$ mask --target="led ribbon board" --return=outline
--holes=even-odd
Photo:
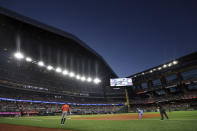
[[[36,103],[40,103],[55,104],[66,104],[73,105],[77,105],[82,106],[80,105],[85,105],[88,106],[86,105],[95,106],[124,106],[124,104],[85,104],[71,103],[57,102],[42,101],[39,101],[25,100],[12,99],[6,98],[0,98],[0,100],[9,101],[23,102]]]

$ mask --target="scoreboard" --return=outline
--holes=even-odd
[[[133,84],[132,79],[130,78],[117,78],[115,79],[110,79],[110,86],[132,86]]]

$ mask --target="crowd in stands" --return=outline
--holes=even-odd
[[[168,111],[173,111],[188,110],[196,110],[197,108],[197,101],[195,100],[180,100],[182,101],[170,102],[166,102],[162,103],[163,107]],[[137,108],[143,109],[145,113],[146,112],[158,112],[158,107],[157,103],[154,103],[150,104],[137,104],[131,105],[131,112],[137,112]]]
[[[138,98],[132,99],[130,100],[131,104],[144,104],[151,103],[149,104],[154,103],[159,101],[162,102],[174,101],[179,100],[192,99],[196,99],[197,97],[197,92],[189,92],[191,93],[182,94],[178,94],[174,95],[174,94],[169,95],[160,97],[146,98]]]
[[[0,101],[0,112],[26,112],[35,111],[39,113],[37,114],[46,114],[44,115],[57,113],[61,114],[61,106],[63,105],[55,104],[37,103],[22,102],[8,101]],[[85,105],[81,106],[75,105],[70,105],[70,110],[71,114],[109,114],[117,112],[122,106],[112,106],[106,105],[108,106],[91,106]]]
[[[57,102],[72,103],[71,105],[70,103],[70,110],[72,114],[99,114],[114,113],[118,111],[122,106],[110,105],[76,105],[79,104],[111,104],[111,103],[96,101],[94,103],[91,101],[80,101],[80,98],[77,99],[75,98],[58,95],[42,93],[28,92],[23,91],[19,90],[13,90],[5,89],[0,88],[0,98],[4,98],[22,100],[41,101],[53,102]],[[26,112],[35,111],[40,113],[38,114],[43,114],[47,115],[48,114],[61,113],[61,108],[62,104],[41,103],[28,102],[20,101],[13,101],[1,100],[0,103],[0,112],[17,112],[23,110],[21,111]]]
[[[194,91],[189,93],[181,94],[175,94],[177,95],[172,94],[167,96],[155,97],[143,98],[139,98],[135,97],[135,99],[131,99],[130,101],[131,107],[131,112],[136,112],[137,108],[140,108],[144,110],[144,112],[154,112],[158,111],[157,107],[156,102],[163,102],[166,109],[170,111],[177,110],[184,110],[197,109],[197,102],[195,101],[197,97],[197,93]],[[60,95],[54,94],[37,92],[20,90],[16,89],[10,89],[5,87],[0,87],[0,96],[1,98],[5,98],[21,100],[43,101],[56,102],[72,103],[85,104],[112,104],[112,103],[100,101],[87,101],[82,99],[84,98],[79,98]],[[27,114],[50,115],[61,114],[61,104],[38,103],[13,101],[9,101],[1,100],[0,103],[0,112],[23,112],[23,114],[27,115]],[[98,114],[115,113],[119,111],[123,106],[107,105],[103,106],[99,105],[83,105],[71,104],[70,106],[70,110],[72,114]],[[121,102],[115,101],[117,102],[113,102],[113,104],[118,104],[123,103],[125,102]]]

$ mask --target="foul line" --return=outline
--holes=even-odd
[[[44,120],[34,119],[27,119],[15,118],[6,118],[6,119],[19,120],[24,120],[37,121],[42,121]]]
[[[190,120],[194,121],[197,121],[197,119],[166,119],[162,120],[156,119],[141,119],[144,120],[149,120],[162,121],[192,121]],[[139,120],[140,120],[140,119],[139,118]]]

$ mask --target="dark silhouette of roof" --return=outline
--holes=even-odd
[[[15,12],[9,10],[2,7],[0,7],[0,14],[2,14],[12,18],[28,24],[32,25],[41,29],[46,30],[48,31],[59,35],[70,39],[73,40],[80,45],[86,49],[90,52],[92,53],[103,61],[115,76],[117,76],[117,75],[111,68],[101,55],[99,55],[96,51],[91,48],[81,40],[77,37],[72,34],[61,30],[40,22],[32,19],[28,17],[21,15]]]

